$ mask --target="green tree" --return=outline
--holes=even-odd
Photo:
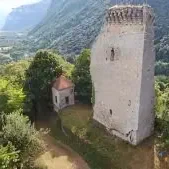
[[[156,98],[155,110],[156,114],[156,130],[159,136],[158,138],[160,142],[159,143],[159,148],[161,149],[165,149],[169,147],[169,93],[168,80],[163,77],[158,77],[160,78],[157,78],[155,86]],[[159,80],[161,79],[162,81]]]
[[[87,103],[91,103],[92,89],[92,84],[90,72],[90,57],[91,53],[89,49],[84,49],[86,50],[83,50],[79,57],[76,60],[75,67],[72,74],[72,78],[75,84],[75,90],[77,93],[78,99],[82,102]]]
[[[3,169],[16,169],[17,165],[17,163],[19,160],[19,154],[18,156],[19,151],[17,152],[14,146],[10,143],[9,142],[7,146],[4,146],[0,145],[0,168]]]
[[[168,59],[169,53],[169,36],[168,34],[163,36],[162,37],[156,45],[156,51],[157,55],[156,60],[159,61],[165,62],[169,62],[169,57]]]
[[[41,142],[41,133],[35,129],[33,125],[32,126],[27,116],[25,116],[20,112],[22,111],[17,111],[11,113],[7,115],[7,114],[2,115],[1,118],[2,128],[0,134],[0,144],[3,146],[8,145],[9,141],[12,144],[15,149],[12,151],[17,152],[18,152],[18,159],[17,166],[18,168],[29,169],[33,168],[34,164],[34,160],[36,159],[37,155],[43,151],[44,145],[42,140]],[[6,154],[9,155],[11,154]],[[11,168],[12,169],[15,167]]]
[[[59,59],[62,59],[57,55],[55,55],[49,52],[45,51],[39,51],[35,56],[27,71],[26,70],[26,75],[27,83],[29,90],[34,97],[37,101],[41,98],[48,98],[49,96],[49,92],[48,94],[49,88],[51,83],[54,78],[59,77],[62,73],[62,65],[60,65]]]
[[[12,61],[12,58],[10,56],[2,54],[0,54],[0,64],[6,64]]]
[[[22,59],[24,55],[24,52],[22,51],[15,51],[10,53],[10,57],[14,60],[17,61]]]
[[[9,142],[7,146],[4,146],[0,145],[0,168],[3,169],[16,169],[17,167],[17,163],[19,160],[19,151],[16,151],[15,147],[10,143]]]
[[[54,79],[58,77],[63,73],[68,72],[66,73],[70,75],[70,73],[72,69],[72,65],[66,62],[60,55],[51,52],[49,51],[43,50],[38,52],[37,52],[27,71],[26,72],[26,84],[25,88],[28,93],[27,96],[31,99],[32,103],[32,112],[30,115],[35,121],[37,117],[43,117],[42,112],[39,110],[44,106],[45,106],[43,110],[45,109],[49,102],[50,104],[52,99],[51,94],[51,83]]]
[[[169,63],[160,61],[158,61],[157,63],[156,61],[155,68],[155,74],[158,75],[162,75],[169,76]]]
[[[11,111],[15,111],[21,108],[23,108],[24,104],[25,95],[22,88],[20,86],[12,84],[10,81],[3,78],[0,78],[0,112],[10,113]]]
[[[23,87],[25,83],[25,72],[29,66],[30,62],[29,60],[22,60],[18,62],[15,62],[1,66],[0,69],[0,108],[0,112],[11,113],[9,112],[15,111],[21,108],[21,109],[26,108],[28,109],[30,107],[29,104],[28,100],[26,100],[26,98],[25,94],[23,90]]]
[[[9,64],[2,66],[1,65],[0,75],[4,77],[10,81],[10,83],[16,84],[22,87],[25,82],[25,72],[28,68],[31,61],[32,60],[20,60],[22,61],[14,62],[13,62]]]

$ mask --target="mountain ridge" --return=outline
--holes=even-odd
[[[4,31],[20,31],[29,30],[33,28],[35,26],[44,18],[47,13],[48,8],[50,4],[50,0],[43,0],[39,2],[33,4],[23,5],[17,8],[14,8],[10,14],[8,15],[5,23],[2,29]]]
[[[36,28],[31,31],[29,35],[34,36],[35,40],[33,45],[39,45],[43,44],[42,46],[46,48],[53,48],[57,49],[61,53],[65,55],[70,53],[74,55],[79,54],[82,48],[89,47],[94,38],[95,38],[100,30],[100,26],[103,22],[104,13],[107,4],[100,0],[95,1],[93,0],[85,0],[87,1],[81,0],[59,1],[61,5],[56,5],[56,0],[52,0],[53,7],[49,11],[57,11],[53,13],[51,12],[45,17],[49,19],[41,22]],[[81,38],[84,38],[82,42]],[[38,47],[41,48],[41,46]]]
[[[98,34],[100,30],[104,20],[104,15],[107,8],[116,3],[116,0],[96,0],[98,1],[92,0],[52,0],[51,5],[47,14],[47,15],[29,34],[31,38],[31,42],[36,49],[47,48],[53,48],[58,50],[61,54],[66,55],[75,55],[80,53],[83,48],[89,48],[94,40]],[[156,44],[165,36],[169,36],[169,29],[167,29],[169,26],[169,14],[167,10],[169,8],[169,4],[168,0],[163,0],[163,2],[160,0],[149,0],[149,4],[154,8],[156,15],[156,23],[155,27],[156,35]],[[142,3],[143,0],[138,1]]]

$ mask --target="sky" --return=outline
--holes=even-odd
[[[41,0],[0,0],[0,16],[2,12],[2,14],[6,14],[10,12],[11,12],[12,8],[14,8],[18,7],[22,5],[34,3],[39,1]]]

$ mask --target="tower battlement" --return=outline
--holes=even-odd
[[[133,24],[131,23],[138,24],[143,24],[148,22],[153,23],[155,18],[154,13],[151,7],[147,5],[116,5],[108,9],[106,19],[107,23],[114,24]]]

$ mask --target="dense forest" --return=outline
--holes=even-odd
[[[61,54],[67,55],[71,54],[72,56],[80,53],[83,48],[89,48],[91,44],[98,34],[100,30],[101,26],[103,22],[104,14],[106,7],[106,1],[100,0],[95,1],[93,0],[74,0],[66,1],[58,0],[60,1],[53,0],[49,11],[45,19],[36,27],[29,33],[34,39],[33,44],[39,48],[54,48],[58,50]]]

